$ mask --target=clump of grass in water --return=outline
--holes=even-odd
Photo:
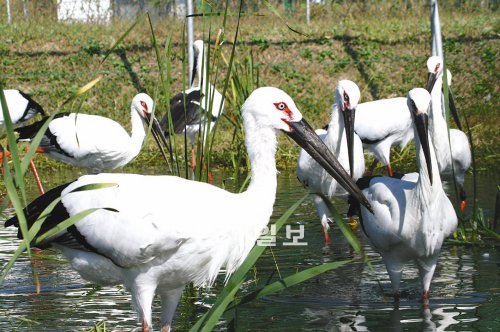
[[[467,114],[464,113],[464,118],[471,151],[472,164],[471,164],[473,180],[473,203],[472,214],[467,217],[463,214],[457,212],[459,222],[459,226],[455,234],[455,243],[475,243],[482,242],[482,236],[488,237],[494,241],[500,241],[500,235],[494,229],[493,222],[487,221],[484,215],[483,210],[479,208],[477,196],[477,173],[474,142],[472,138],[472,133],[469,124]],[[445,118],[448,130],[448,139],[450,140],[450,119],[449,91],[446,62],[444,60],[443,69],[443,88],[445,112]],[[454,163],[452,162],[452,175],[456,201],[460,202],[458,184],[455,177]],[[451,143],[450,145],[450,152],[452,156]]]

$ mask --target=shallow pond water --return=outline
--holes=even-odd
[[[351,248],[335,226],[331,231],[332,243],[324,246],[322,229],[311,201],[307,198],[289,220],[293,228],[304,227],[304,238],[300,241],[308,244],[303,246],[285,246],[286,238],[285,229],[278,231],[276,246],[266,251],[257,263],[254,277],[242,288],[242,293],[252,290],[255,282],[264,282],[269,278],[273,281],[303,269],[323,263],[351,259],[350,263],[279,293],[239,307],[228,319],[234,318],[237,331],[453,331],[500,331],[500,272],[500,255],[497,247],[476,247],[447,244],[443,247],[431,288],[431,298],[428,307],[424,308],[419,300],[420,288],[416,266],[406,266],[401,286],[402,296],[398,306],[394,305],[388,276],[378,254],[372,251],[361,230],[357,228],[356,233],[372,263],[373,269],[369,268]],[[130,305],[130,295],[121,287],[98,287],[83,280],[69,266],[58,252],[46,250],[35,253],[34,263],[40,278],[41,294],[34,294],[31,267],[27,258],[22,256],[14,266],[0,291],[0,330],[41,331],[78,331],[90,329],[98,322],[105,320],[108,331],[128,331],[140,326]],[[200,290],[188,289],[180,303],[174,323],[175,331],[186,331],[215,299],[221,287],[222,278],[213,288]],[[307,193],[292,174],[279,174],[279,185],[273,220],[277,219],[291,205]],[[493,214],[498,176],[479,177],[478,201],[488,216]],[[0,266],[5,264],[17,246],[14,229],[4,229],[0,220]],[[228,180],[228,174],[216,173],[214,182],[219,185],[223,182],[229,190],[236,191],[238,181]],[[67,171],[61,172],[50,187],[75,178],[77,174]],[[155,327],[159,326],[159,304],[155,302],[153,317]],[[466,189],[472,198],[472,184],[470,176],[466,182]],[[340,212],[346,211],[342,201],[334,200]],[[36,195],[36,188],[30,186],[29,191]],[[225,330],[225,321],[216,329]]]

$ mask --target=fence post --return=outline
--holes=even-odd
[[[310,23],[310,0],[306,0],[306,20],[308,26]]]
[[[438,9],[438,4],[437,0],[430,0],[431,18],[430,16],[431,22],[431,51],[433,56],[437,55],[442,58],[443,58],[442,36],[440,26],[440,21]]]
[[[192,0],[187,0],[187,27],[187,44],[188,66],[188,81],[189,87],[191,87],[192,78],[191,77],[194,65],[194,58],[193,41],[194,29],[193,16],[189,16],[193,14],[193,4]]]
[[[6,6],[7,16],[8,24],[11,24],[11,15],[10,0],[6,0]]]

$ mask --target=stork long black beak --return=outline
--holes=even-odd
[[[165,137],[162,129],[161,128],[159,123],[155,117],[148,113],[145,119],[148,126],[149,127],[151,127],[151,132],[160,150],[163,157],[168,165],[169,163],[163,147],[164,146],[166,147],[170,155],[172,156],[166,137]]]
[[[451,88],[451,86],[448,86],[448,92],[449,104],[450,110],[454,120],[457,125],[458,129],[463,130],[461,122],[455,105],[454,98]]]
[[[421,146],[423,150],[426,161],[427,168],[431,185],[432,185],[433,174],[432,173],[432,166],[430,152],[429,144],[428,125],[428,115],[423,113],[422,114],[414,115],[414,120],[418,135]]]
[[[345,189],[371,212],[373,213],[372,208],[368,201],[354,181],[347,173],[329,149],[318,136],[307,122],[303,118],[301,121],[295,122],[287,122],[290,126],[291,130],[285,133],[289,136],[299,145],[315,160]]]
[[[349,169],[351,177],[353,177],[354,163],[353,147],[354,143],[354,130],[355,112],[355,108],[350,109],[345,109],[343,113],[345,132],[346,130],[346,136],[348,151],[349,165]]]
[[[431,73],[429,72],[426,86],[426,90],[430,93],[431,93],[437,79],[437,75],[435,73]]]

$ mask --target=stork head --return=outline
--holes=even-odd
[[[296,142],[300,146],[340,184],[366,207],[371,211],[371,207],[367,200],[355,183],[346,172],[330,150],[323,142],[303,117],[292,98],[282,90],[272,87],[262,87],[253,91],[242,106],[242,114],[245,120],[245,130],[269,127],[275,130],[280,130],[284,132]],[[252,122],[255,128],[249,128],[247,122]]]
[[[340,110],[345,112],[347,110],[355,110],[360,100],[360,92],[359,88],[355,82],[348,80],[340,80],[338,83],[336,93],[336,101],[338,105]]]
[[[151,97],[145,93],[139,93],[133,98],[132,103],[132,109],[139,113],[140,116],[144,118],[149,118],[149,116],[153,111],[154,103]]]
[[[434,86],[439,77],[443,74],[443,59],[437,56],[433,56],[428,59],[427,63],[428,73],[428,78],[426,88],[429,93],[431,93]],[[461,122],[455,105],[453,93],[451,89],[452,77],[451,73],[447,68],[446,75],[448,86],[448,98],[449,102],[450,110],[455,122],[460,130],[462,130]]]
[[[354,125],[356,108],[360,100],[360,90],[355,82],[348,80],[340,80],[337,86],[336,93],[336,102],[343,117],[348,150],[349,168],[351,176],[353,176],[354,164],[354,155],[353,151],[354,139]]]
[[[131,106],[132,110],[137,112],[144,120],[147,124],[149,129],[151,127],[151,132],[166,162],[168,163],[163,147],[164,146],[169,149],[168,143],[161,128],[159,123],[156,118],[153,114],[154,106],[154,101],[148,94],[144,93],[139,93],[133,98]]]
[[[432,185],[432,166],[429,143],[428,128],[428,117],[430,106],[431,97],[428,91],[422,88],[415,88],[410,90],[407,97],[407,104],[412,116],[413,120],[426,161],[427,168],[431,185]]]
[[[443,70],[443,60],[441,57],[437,56],[432,56],[428,58],[427,62],[428,76],[426,88],[429,92],[430,94],[438,77],[442,72]]]

